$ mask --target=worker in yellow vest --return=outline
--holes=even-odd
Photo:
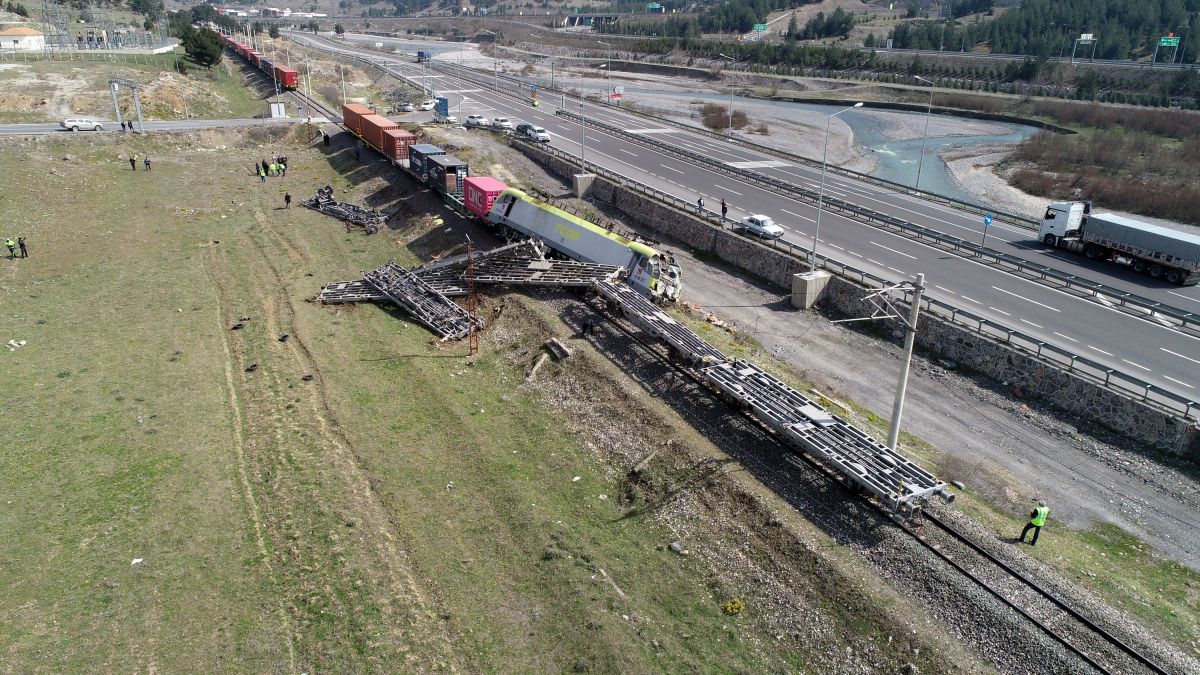
[[[1024,528],[1018,541],[1023,543],[1027,534],[1031,528],[1034,530],[1033,536],[1031,542],[1031,546],[1035,546],[1042,527],[1045,523],[1050,509],[1045,505],[1044,501],[1038,500],[1038,506],[1030,513],[1030,521]]]

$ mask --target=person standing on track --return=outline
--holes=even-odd
[[[290,205],[292,201],[292,197],[289,192],[285,192],[284,199],[285,205],[284,209],[290,209]]]
[[[1035,546],[1039,536],[1040,530],[1045,523],[1048,515],[1049,509],[1042,500],[1038,500],[1038,506],[1030,513],[1030,521],[1024,528],[1019,538],[1020,543],[1024,543],[1025,538],[1030,529],[1034,530],[1033,536],[1030,545]]]

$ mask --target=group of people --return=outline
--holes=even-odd
[[[7,237],[4,243],[9,252],[9,259],[16,259],[18,247],[20,254],[20,258],[28,258],[28,251],[25,238],[23,237],[18,237],[15,242],[11,237]]]
[[[137,168],[137,157],[134,153],[129,156],[129,161],[132,170],[136,172]],[[148,172],[151,170],[151,159],[146,155],[143,159],[144,170]]]
[[[123,132],[128,131],[134,131],[135,127],[132,121],[127,122],[122,120],[121,124]]]
[[[255,171],[260,178],[260,182],[265,182],[268,176],[275,176],[286,177],[288,157],[280,155],[275,157],[273,161],[269,161],[265,159],[255,165]]]
[[[724,220],[727,216],[728,210],[728,206],[724,198],[722,198],[720,203],[721,215]],[[697,213],[703,213],[704,209],[704,200],[702,195],[697,200]]]

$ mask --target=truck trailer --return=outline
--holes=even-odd
[[[1039,228],[1039,237],[1045,245],[1069,250],[1095,260],[1104,260],[1126,264],[1136,271],[1178,285],[1194,285],[1200,282],[1200,237],[1182,232],[1107,213],[1091,213],[1091,202],[1053,202],[1049,206]]]

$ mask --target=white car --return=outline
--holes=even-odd
[[[502,117],[497,117],[492,119],[491,125],[493,129],[503,131],[512,131],[514,127],[513,123],[508,118]]]
[[[531,140],[539,142],[550,142],[551,138],[548,132],[543,127],[535,126],[534,127],[526,129],[526,136]]]
[[[784,233],[783,228],[776,224],[771,217],[759,214],[744,217],[740,225],[740,229],[760,237],[773,239],[781,237]]]
[[[434,100],[426,100],[421,102],[419,106],[420,110],[425,111],[433,110],[436,106],[437,102]]]
[[[103,130],[102,123],[90,118],[67,118],[60,121],[60,126],[65,129],[75,132],[81,129],[99,131]]]
[[[487,118],[482,115],[475,114],[473,115],[469,115],[466,119],[465,126],[469,128],[476,127],[488,127],[492,124]]]
[[[405,102],[398,105],[398,110],[405,113],[414,112],[414,105],[411,103]]]
[[[458,118],[454,115],[447,115],[447,116],[437,118],[441,123],[450,124],[458,124]]]

